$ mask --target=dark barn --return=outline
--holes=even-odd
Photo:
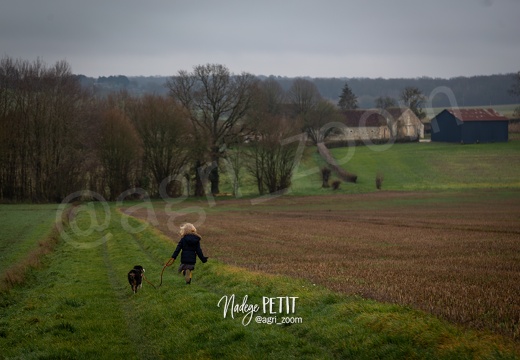
[[[431,122],[431,140],[441,142],[475,143],[498,142],[508,142],[508,127],[509,119],[492,109],[445,109],[434,117]]]

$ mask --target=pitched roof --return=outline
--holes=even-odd
[[[347,110],[343,111],[344,119],[344,123],[349,127],[378,127],[383,126],[387,124],[386,118],[378,112],[373,110]]]
[[[350,127],[374,127],[387,126],[388,122],[385,116],[389,116],[391,120],[398,120],[405,112],[409,112],[414,116],[416,115],[407,108],[387,108],[382,113],[380,109],[358,110],[346,110],[342,112],[345,118],[344,123]]]
[[[475,108],[473,109],[446,109],[448,112],[458,119],[464,122],[465,121],[509,121],[509,119],[500,114],[493,109],[489,108],[488,109],[480,108]]]
[[[410,110],[407,108],[388,108],[384,110],[389,114],[389,115],[395,119],[397,119],[401,117],[407,110]]]

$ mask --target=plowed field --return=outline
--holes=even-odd
[[[520,191],[507,192],[419,193],[385,192],[367,194],[318,197],[281,197],[258,203],[247,200],[223,200],[204,208],[205,217],[201,223],[201,213],[172,216],[172,212],[163,210],[160,203],[155,203],[155,214],[159,222],[158,229],[177,242],[176,228],[184,221],[198,222],[205,256],[255,271],[305,278],[334,290],[378,300],[408,305],[474,328],[488,329],[520,340]],[[131,214],[145,219],[146,211],[140,210]],[[178,209],[189,207],[178,203]]]

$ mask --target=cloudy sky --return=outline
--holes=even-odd
[[[127,75],[174,75],[180,70],[191,70],[196,65],[210,63],[224,64],[235,74],[244,71],[259,75],[330,77],[448,77],[507,73],[520,71],[520,0],[236,0],[0,0],[0,57],[7,56],[31,61],[40,56],[49,66],[58,60],[65,60],[71,65],[73,72],[90,76]]]

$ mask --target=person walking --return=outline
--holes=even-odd
[[[183,274],[187,285],[191,284],[192,273],[195,268],[196,261],[198,256],[203,263],[207,263],[208,257],[205,257],[201,248],[200,243],[201,237],[198,233],[194,225],[190,223],[186,223],[179,227],[181,238],[176,248],[171,257],[175,261],[181,251],[181,262],[178,271]]]

